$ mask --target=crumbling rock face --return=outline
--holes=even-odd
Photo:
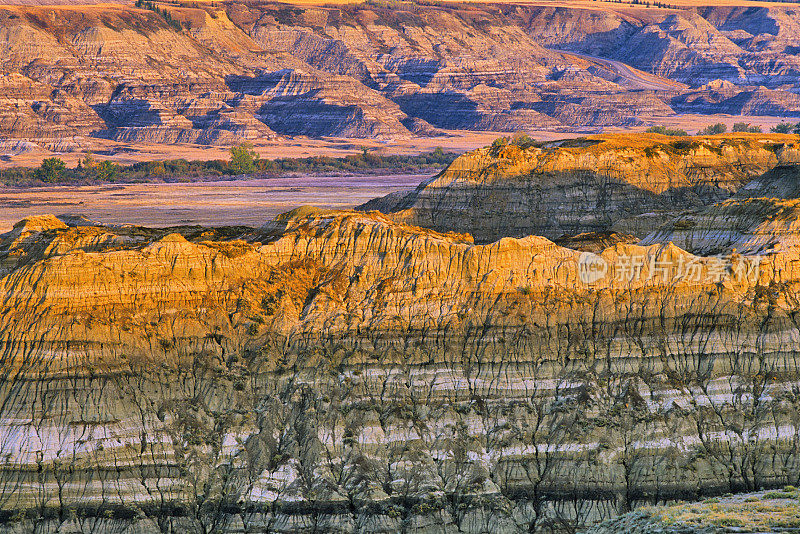
[[[780,6],[758,7],[713,6],[687,10],[663,10],[642,13],[582,10],[563,8],[539,8],[529,22],[531,32],[542,35],[548,46],[573,50],[622,61],[646,72],[658,74],[696,87],[720,79],[752,89],[763,86],[774,89],[796,84],[799,62],[795,52],[800,42],[800,19],[796,10]]]
[[[0,240],[0,436],[0,532],[30,532],[36,530],[171,532],[562,532],[611,516],[638,503],[798,483],[800,430],[795,352],[798,273],[795,248],[758,256],[730,255],[729,270],[719,271],[715,258],[696,257],[673,245],[638,246],[620,243],[592,257],[533,236],[476,246],[468,235],[440,233],[396,223],[379,214],[304,209],[280,217],[261,229],[103,227],[73,218],[40,217],[23,221]],[[678,266],[692,265],[692,276],[676,276]],[[607,265],[605,276],[586,265]],[[639,276],[625,265],[635,259]]]
[[[739,115],[769,115],[785,117],[800,115],[800,98],[795,94],[782,91],[769,90],[764,87],[750,88],[742,88],[724,80],[716,80],[693,91],[675,97],[671,103],[673,108],[678,111],[691,113],[695,112],[704,113],[712,112]]]
[[[476,150],[460,157],[441,173],[404,196],[392,195],[369,202],[359,209],[376,209],[388,214],[395,220],[441,231],[468,232],[479,242],[489,242],[505,237],[520,237],[533,234],[553,239],[586,232],[619,231],[643,237],[682,210],[709,205],[729,197],[743,185],[780,164],[800,163],[795,139],[791,136],[716,136],[701,138],[671,138],[655,135],[607,135],[551,144],[535,144],[524,149],[511,144]]]

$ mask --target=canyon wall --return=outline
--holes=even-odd
[[[776,6],[744,12],[732,8],[672,9],[633,7],[582,9],[462,3],[420,4],[379,2],[336,6],[293,6],[288,4],[217,2],[192,7],[164,5],[159,12],[122,5],[86,6],[8,6],[0,9],[0,132],[6,153],[28,149],[31,142],[58,152],[90,148],[94,137],[129,143],[178,143],[225,144],[300,135],[390,139],[442,135],[442,130],[562,130],[645,125],[678,113],[724,113],[786,117],[800,114],[797,86],[798,14],[789,7]]]
[[[800,427],[797,366],[797,251],[793,247],[758,255],[695,256],[672,244],[616,245],[595,256],[560,247],[542,237],[508,238],[477,246],[468,234],[444,234],[392,221],[382,214],[299,209],[253,230],[190,227],[156,230],[137,227],[69,226],[78,220],[46,216],[24,220],[0,241],[0,532],[54,531],[205,532],[570,532],[643,503],[800,483]]]
[[[686,209],[704,207],[729,197],[741,187],[779,165],[800,163],[800,152],[795,136],[755,135],[694,137],[670,137],[650,135],[602,135],[555,143],[497,144],[462,155],[440,174],[407,194],[394,194],[367,203],[358,209],[376,209],[388,214],[394,220],[437,230],[470,233],[479,243],[491,242],[506,236],[521,237],[532,234],[557,239],[582,233],[617,231],[642,238]],[[755,184],[755,193],[762,185]]]

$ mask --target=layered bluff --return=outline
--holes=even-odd
[[[359,209],[378,209],[397,221],[442,231],[468,232],[484,244],[507,236],[522,237],[532,234],[557,239],[582,233],[616,231],[641,238],[685,209],[703,207],[728,198],[753,179],[777,167],[800,163],[800,147],[796,136],[750,134],[697,137],[668,137],[656,134],[616,135],[595,136],[558,142],[513,144],[498,142],[493,146],[466,153],[442,172],[410,192],[393,194],[367,203]],[[754,193],[758,196],[759,187],[754,185]]]
[[[693,228],[718,228],[709,222],[746,213],[735,242],[761,240],[750,248],[717,242],[714,254],[678,247],[678,239],[647,244],[615,243],[595,255],[559,246],[543,236],[505,237],[480,245],[467,233],[445,232],[409,225],[383,213],[298,208],[258,228],[173,228],[111,227],[74,217],[39,216],[23,220],[0,239],[0,532],[571,532],[640,505],[800,483],[800,398],[797,354],[800,269],[795,239],[796,211],[747,210],[747,205],[792,205],[800,178],[797,166],[774,167],[795,148],[771,138],[763,142],[765,157],[733,177],[715,179],[733,197],[680,216],[699,220]],[[756,229],[768,224],[777,238],[767,243]],[[514,148],[506,147],[493,160],[500,166]],[[739,154],[761,154],[742,140]],[[674,235],[691,229],[675,219]]]
[[[800,15],[794,6],[671,8],[619,5],[545,7],[527,4],[448,2],[435,4],[363,2],[317,5],[226,0],[213,2],[139,3],[142,8],[126,5],[0,6],[0,156],[42,148],[60,152],[143,143],[231,145],[247,139],[263,142],[283,136],[339,137],[392,139],[442,135],[444,130],[488,130],[492,131],[601,129],[607,127],[640,127],[687,113],[785,117],[799,117]]]

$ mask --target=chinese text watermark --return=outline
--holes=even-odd
[[[608,278],[618,282],[636,282],[649,280],[666,283],[678,282],[703,283],[718,283],[728,279],[738,282],[750,281],[755,283],[759,278],[761,257],[739,255],[702,257],[679,255],[674,258],[640,255],[620,255],[611,264],[600,256],[589,252],[583,252],[578,259],[578,274],[581,282],[591,284]]]

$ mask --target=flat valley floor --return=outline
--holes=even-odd
[[[14,223],[28,216],[44,214],[62,214],[81,215],[108,224],[131,224],[155,227],[184,225],[225,226],[231,225],[260,226],[277,215],[303,205],[342,209],[351,208],[372,199],[396,191],[412,189],[431,175],[409,174],[342,177],[338,176],[303,176],[242,180],[182,183],[120,184],[92,186],[58,186],[34,188],[8,188],[0,192],[0,233],[10,230]]]

